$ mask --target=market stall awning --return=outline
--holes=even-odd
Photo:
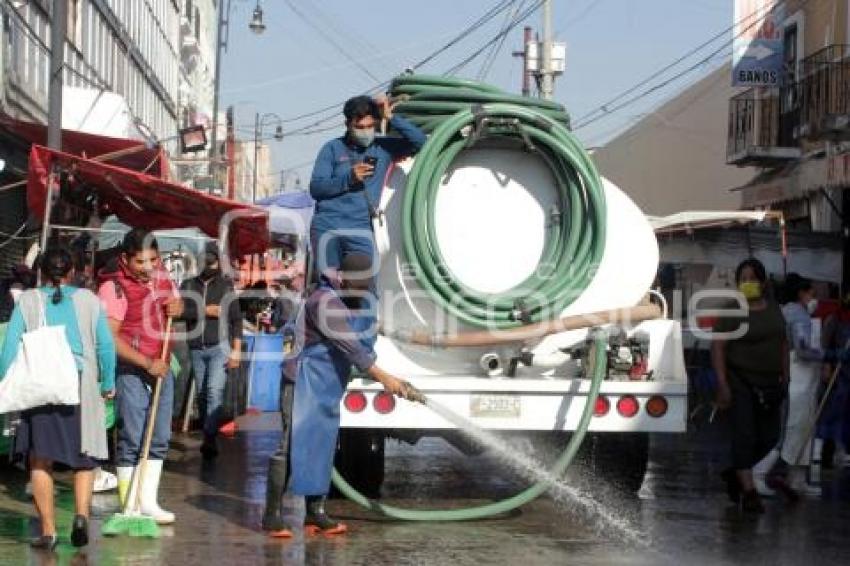
[[[754,222],[761,222],[768,218],[782,218],[778,213],[763,211],[685,211],[662,217],[648,216],[647,218],[657,235],[669,234],[679,232],[689,232],[694,230],[712,228],[719,228]]]
[[[161,147],[149,147],[142,141],[103,136],[71,130],[62,130],[62,147],[65,152],[92,159],[102,160],[121,167],[145,173],[163,179],[168,179],[168,165],[166,155]],[[47,145],[47,129],[45,125],[16,120],[3,115],[0,119],[0,125],[25,141],[32,145]]]
[[[230,250],[240,254],[260,253],[268,248],[268,213],[260,208],[208,195],[187,187],[166,181],[151,175],[34,145],[30,153],[27,192],[28,207],[33,216],[43,219],[50,172],[54,166],[68,175],[67,185],[63,183],[63,191],[69,189],[91,191],[98,196],[99,215],[103,218],[113,214],[128,225],[154,230],[196,227],[211,237],[220,238],[220,223],[223,218],[232,218],[227,227]]]

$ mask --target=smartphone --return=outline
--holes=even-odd
[[[377,164],[378,160],[378,158],[373,156],[368,156],[364,159],[364,163],[368,164],[374,168]]]

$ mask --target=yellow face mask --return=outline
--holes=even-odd
[[[739,284],[738,288],[741,293],[749,301],[753,301],[761,298],[762,294],[761,286],[759,282],[753,281],[746,281]]]

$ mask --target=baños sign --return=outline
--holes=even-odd
[[[732,86],[746,86],[777,87],[781,85],[783,74],[783,38],[784,0],[735,0],[733,36]]]

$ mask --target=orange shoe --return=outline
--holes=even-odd
[[[347,533],[348,529],[347,525],[344,523],[337,523],[326,528],[323,528],[315,524],[306,524],[304,529],[305,531],[305,535],[309,537],[314,537],[319,535],[332,536],[341,535]]]
[[[267,531],[269,537],[277,539],[289,539],[294,537],[294,533],[289,529],[285,528],[283,529],[271,531]]]

